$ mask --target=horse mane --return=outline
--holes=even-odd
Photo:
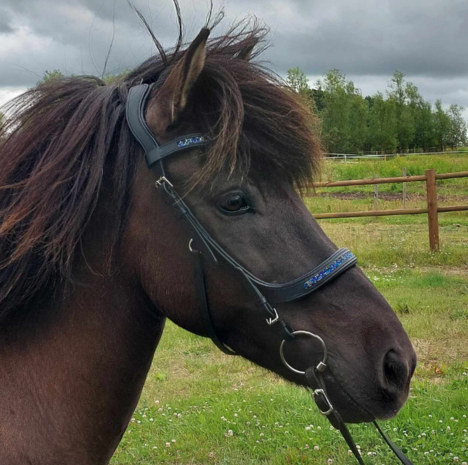
[[[36,86],[14,100],[7,107],[7,118],[0,130],[0,296],[0,323],[19,307],[23,307],[41,292],[73,278],[73,268],[79,253],[82,235],[98,203],[103,189],[110,191],[117,224],[112,241],[117,241],[123,229],[129,202],[129,191],[138,158],[142,156],[142,151],[130,133],[125,120],[125,106],[129,88],[140,83],[161,83],[184,52],[181,34],[175,48],[165,52],[152,34],[161,54],[150,58],[118,82],[110,85],[95,77],[81,76],[54,79]],[[309,182],[317,168],[321,152],[318,139],[311,127],[315,121],[309,110],[281,82],[279,78],[260,65],[251,61],[265,48],[265,28],[254,22],[244,22],[235,26],[224,35],[210,41],[207,49],[206,64],[184,118],[200,121],[201,129],[213,139],[193,184],[209,185],[221,171],[243,175],[260,173],[261,178],[290,182],[300,188]]]

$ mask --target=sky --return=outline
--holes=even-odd
[[[394,70],[405,72],[406,79],[416,84],[424,98],[432,102],[440,98],[445,106],[455,103],[465,106],[464,116],[468,122],[468,0],[223,0],[214,0],[215,8],[224,8],[225,18],[212,34],[222,33],[231,23],[248,15],[254,16],[269,26],[271,46],[262,57],[271,69],[285,77],[288,68],[299,67],[309,77],[311,85],[328,70],[337,68],[358,86],[364,95],[371,95],[380,90],[384,92]],[[101,75],[111,42],[113,47],[105,70],[112,73],[136,66],[156,51],[154,45],[126,0],[0,0],[0,105],[34,85],[49,70],[59,69],[66,74],[86,74]],[[171,0],[133,0],[134,4],[140,9],[163,44],[168,47],[175,43],[177,31],[174,9]],[[187,41],[193,38],[204,24],[210,0],[180,0]]]

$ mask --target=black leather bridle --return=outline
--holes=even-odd
[[[323,373],[328,369],[327,362],[328,355],[326,344],[320,336],[308,331],[296,331],[284,320],[279,315],[273,304],[298,300],[312,293],[356,264],[357,258],[346,248],[339,249],[319,265],[305,274],[287,283],[281,284],[268,283],[258,278],[240,264],[215,241],[201,224],[167,178],[164,168],[163,160],[172,154],[206,145],[209,140],[202,134],[193,134],[179,137],[163,145],[159,145],[146,123],[144,116],[145,104],[153,85],[143,84],[130,88],[127,100],[126,115],[128,125],[132,133],[145,151],[148,168],[158,167],[160,176],[154,185],[163,192],[189,223],[202,250],[193,248],[193,238],[189,243],[189,249],[195,256],[195,284],[203,322],[209,336],[219,349],[230,355],[237,355],[233,350],[220,340],[214,327],[208,302],[205,284],[204,259],[205,254],[216,263],[220,257],[244,277],[257,299],[258,306],[266,312],[268,325],[278,325],[283,339],[279,349],[281,359],[287,368],[296,373],[305,375],[312,392],[312,396],[319,408],[320,412],[328,418],[334,427],[340,430],[359,463],[364,465],[362,458],[344,422],[328,398]],[[304,371],[295,370],[285,359],[283,350],[286,343],[295,338],[305,336],[318,340],[322,346],[323,358],[318,364]],[[374,421],[375,426],[395,454],[404,465],[413,465],[390,440]]]

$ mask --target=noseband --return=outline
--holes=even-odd
[[[204,134],[193,134],[180,137],[160,146],[146,123],[144,116],[145,104],[153,85],[142,84],[130,88],[127,100],[126,115],[128,125],[132,133],[145,151],[148,168],[158,167],[160,176],[154,185],[160,190],[188,221],[202,250],[193,247],[194,240],[190,238],[189,249],[195,256],[195,282],[203,323],[209,336],[217,347],[228,355],[238,355],[220,339],[215,330],[208,302],[205,283],[204,256],[210,257],[214,263],[218,263],[218,258],[222,259],[243,276],[257,299],[257,306],[265,311],[268,326],[279,325],[282,339],[279,350],[281,360],[288,369],[297,374],[305,375],[312,390],[312,396],[317,404],[321,413],[327,417],[333,425],[340,430],[359,463],[365,465],[345,424],[327,396],[323,373],[328,368],[327,363],[328,354],[326,344],[320,336],[309,331],[295,330],[284,320],[279,315],[273,304],[296,301],[309,295],[356,264],[357,258],[346,248],[339,249],[319,265],[303,275],[284,284],[268,283],[257,277],[241,265],[218,244],[204,228],[168,179],[165,172],[163,160],[170,155],[206,145],[208,141]],[[299,337],[308,337],[319,341],[322,347],[323,354],[322,361],[303,372],[294,368],[286,361],[284,354],[285,343]],[[413,465],[375,423],[376,427],[392,450],[404,465]]]

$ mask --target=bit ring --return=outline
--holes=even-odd
[[[311,337],[317,339],[321,343],[323,351],[323,357],[321,361],[316,367],[318,371],[323,371],[325,370],[328,357],[328,353],[326,345],[323,339],[319,336],[309,331],[300,330],[292,332],[292,336],[298,336],[302,335]],[[301,371],[294,368],[286,361],[284,354],[284,346],[287,341],[285,338],[281,343],[279,351],[280,353],[280,357],[284,365],[290,370],[295,373],[305,375],[305,371]]]

